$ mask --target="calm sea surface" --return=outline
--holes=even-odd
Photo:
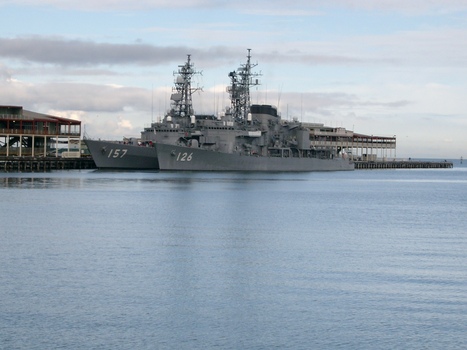
[[[0,173],[0,349],[7,349],[343,349],[467,349],[467,167],[457,164],[453,170],[376,170],[347,172],[283,174],[62,171],[43,173]]]

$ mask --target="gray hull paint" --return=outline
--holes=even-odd
[[[98,169],[127,169],[150,170],[159,169],[156,151],[154,147],[145,147],[108,141],[84,140]]]
[[[339,158],[329,159],[307,158],[298,158],[292,157],[288,158],[270,157],[246,156],[233,153],[224,153],[206,150],[198,148],[185,147],[158,143],[156,147],[160,170],[175,171],[239,171],[262,172],[301,172],[324,171],[345,171],[354,170],[354,164],[345,159]]]

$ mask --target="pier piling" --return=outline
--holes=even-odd
[[[355,169],[440,169],[453,168],[453,163],[448,161],[416,161],[412,160],[406,161],[401,161],[395,160],[393,161],[355,161]]]
[[[69,158],[47,157],[0,157],[0,170],[6,172],[32,172],[56,170],[86,169],[95,169],[96,167],[92,158]]]

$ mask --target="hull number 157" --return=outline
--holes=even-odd
[[[108,155],[108,158],[123,158],[126,154],[128,150],[126,149],[110,149],[110,151]]]

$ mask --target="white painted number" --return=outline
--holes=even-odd
[[[187,152],[182,152],[184,153],[179,152],[177,156],[176,161],[180,161],[183,162],[188,161],[189,163],[192,159],[193,152],[188,154]]]
[[[128,150],[126,149],[111,149],[108,155],[108,158],[112,158],[110,157],[117,158],[123,158],[126,154]]]

